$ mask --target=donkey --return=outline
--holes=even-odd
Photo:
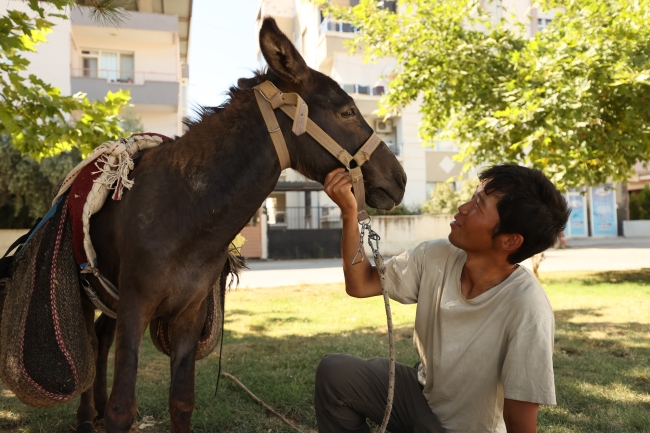
[[[309,117],[350,153],[354,154],[373,132],[360,114],[353,101],[332,79],[308,67],[288,38],[281,32],[272,18],[265,18],[259,34],[261,51],[268,65],[268,71],[237,82],[238,86],[230,89],[229,100],[219,107],[204,108],[199,121],[189,122],[189,129],[183,136],[142,153],[132,174],[138,182],[119,202],[109,200],[92,219],[91,232],[101,272],[119,288],[119,303],[106,294],[93,276],[91,283],[99,290],[102,301],[118,312],[116,321],[103,315],[93,324],[94,307],[86,301],[87,327],[92,336],[97,362],[95,385],[83,393],[77,413],[77,433],[93,432],[93,420],[104,418],[107,433],[128,432],[134,420],[137,408],[135,389],[139,349],[147,324],[155,317],[170,323],[171,380],[169,406],[172,432],[189,432],[194,403],[195,352],[206,315],[206,299],[225,267],[228,246],[273,190],[280,175],[280,163],[253,92],[253,86],[269,80],[282,91],[298,93],[309,106]],[[390,209],[400,202],[404,194],[406,175],[400,164],[383,141],[363,168],[367,204],[375,208]],[[276,115],[287,144],[293,169],[322,184],[327,173],[342,165],[307,134],[297,136],[291,133],[292,121],[277,109]],[[106,388],[107,354],[115,337],[114,381],[109,399]]]

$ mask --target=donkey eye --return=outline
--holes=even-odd
[[[341,113],[341,116],[344,118],[349,118],[355,116],[355,112],[353,109],[349,109]]]

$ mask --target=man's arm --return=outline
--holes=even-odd
[[[535,403],[506,399],[504,401],[503,415],[507,430],[508,433],[537,433],[537,417],[539,406],[539,404]]]
[[[361,298],[381,295],[382,291],[379,276],[375,267],[370,264],[368,258],[355,265],[351,264],[358,250],[360,236],[357,219],[357,204],[352,189],[352,182],[348,172],[342,167],[331,172],[326,176],[324,184],[324,191],[341,209],[343,227],[342,232],[341,250],[346,288],[346,292],[351,296]]]

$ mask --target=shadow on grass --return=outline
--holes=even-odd
[[[543,407],[540,413],[540,432],[563,431],[628,433],[650,431],[650,380],[650,346],[646,337],[650,332],[650,325],[633,322],[624,323],[598,322],[583,322],[578,319],[585,316],[601,317],[597,309],[556,310],[556,329],[554,363],[557,403],[556,407]],[[559,430],[557,426],[562,426],[565,430]]]

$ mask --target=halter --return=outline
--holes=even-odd
[[[297,93],[283,93],[268,80],[263,83],[254,87],[256,99],[272,139],[282,170],[291,166],[289,153],[282,133],[273,109],[279,108],[293,120],[292,132],[298,136],[306,132],[348,169],[352,180],[355,198],[357,203],[358,222],[369,220],[369,216],[366,211],[364,182],[361,167],[370,157],[381,141],[374,131],[353,157],[308,117],[308,106]],[[353,161],[357,163],[354,167],[350,166]]]

